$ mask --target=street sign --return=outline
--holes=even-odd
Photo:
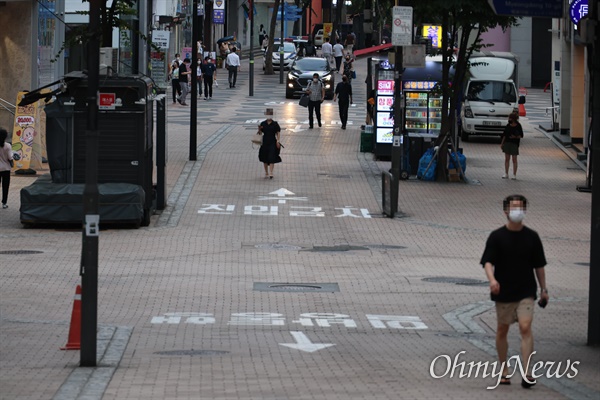
[[[588,4],[588,0],[573,0],[570,5],[569,8],[570,17],[574,24],[579,24],[582,18],[588,14],[588,10],[589,6]]]
[[[404,46],[403,51],[403,68],[425,68],[426,64],[426,45],[412,45],[410,46]]]
[[[489,4],[496,14],[503,15],[521,17],[535,17],[558,18],[563,18],[563,0],[488,0]]]
[[[413,19],[413,7],[394,6],[393,8],[392,25],[392,45],[398,46],[412,45]]]

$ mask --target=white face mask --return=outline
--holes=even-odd
[[[520,209],[511,209],[508,216],[509,220],[515,223],[519,223],[523,221],[525,214],[524,210]]]
[[[313,78],[313,82],[316,83],[318,82],[318,78]]]

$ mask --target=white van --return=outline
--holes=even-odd
[[[471,57],[470,62],[469,74],[464,93],[464,99],[461,107],[462,139],[467,141],[471,135],[493,135],[498,136],[502,135],[510,113],[519,111],[519,104],[525,104],[525,97],[518,98],[517,85],[516,86],[518,58],[510,53],[498,53],[494,56]]]

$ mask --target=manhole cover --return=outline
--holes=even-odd
[[[22,255],[35,254],[39,254],[43,253],[43,251],[29,250],[8,250],[4,251],[0,251],[0,254],[11,255]]]
[[[267,243],[265,244],[261,244],[255,245],[255,248],[265,250],[272,250],[291,251],[295,251],[303,249],[301,248],[303,247],[292,245],[287,244],[271,243]]]
[[[258,291],[283,292],[339,292],[339,287],[337,283],[277,283],[259,282],[255,282],[253,290]]]
[[[429,277],[421,279],[426,282],[443,283],[450,283],[460,285],[471,285],[469,286],[478,285],[486,285],[490,284],[486,281],[476,279],[456,277]]]
[[[228,351],[214,350],[173,350],[169,351],[160,351],[153,353],[158,355],[179,356],[206,356],[221,355],[228,354]]]

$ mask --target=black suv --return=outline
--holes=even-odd
[[[299,96],[305,91],[308,84],[312,79],[314,74],[317,73],[324,85],[326,98],[332,99],[335,91],[335,78],[334,71],[330,66],[326,59],[315,57],[304,57],[294,61],[287,76],[286,85],[286,98],[292,98],[295,96]]]

